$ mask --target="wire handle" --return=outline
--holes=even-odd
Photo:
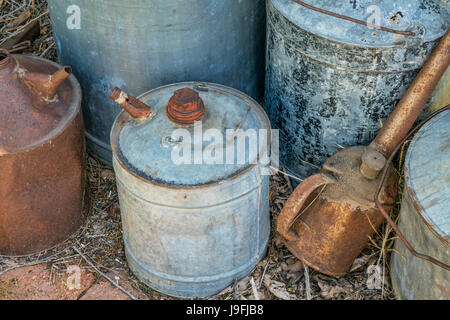
[[[378,198],[387,175],[388,170],[394,158],[403,144],[417,131],[433,118],[440,113],[450,109],[450,105],[449,105],[435,112],[428,117],[409,133],[394,150],[389,158],[383,171],[381,179],[378,187],[374,197],[375,202],[378,208],[406,247],[413,255],[417,257],[428,261],[440,267],[450,271],[450,266],[438,260],[427,255],[422,254],[417,252],[411,245],[404,236],[390,216],[384,209],[381,204]]]
[[[403,35],[408,36],[412,36],[413,38],[417,34],[411,31],[404,31],[392,29],[377,25],[374,25],[364,21],[343,15],[339,14],[329,11],[316,7],[315,7],[304,2],[299,0],[291,0],[293,1],[300,5],[312,10],[338,18],[349,21],[369,27],[387,32]]]

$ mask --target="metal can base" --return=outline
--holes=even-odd
[[[248,264],[223,275],[202,277],[191,278],[179,276],[173,276],[161,273],[150,269],[141,262],[130,252],[125,243],[125,251],[128,263],[131,270],[137,277],[142,282],[149,287],[159,292],[173,297],[182,298],[203,298],[217,294],[233,283],[235,279],[240,280],[246,277],[267,254],[267,243],[263,248],[262,252],[256,261],[254,260]]]

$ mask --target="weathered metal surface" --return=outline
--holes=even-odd
[[[407,134],[422,111],[423,107],[430,98],[434,90],[450,64],[450,30],[449,28],[425,64],[389,118],[384,124],[374,141],[370,145],[381,153],[386,157],[389,157],[394,149]]]
[[[79,227],[81,221],[85,181],[85,152],[84,131],[81,113],[81,89],[75,77],[70,75],[70,69],[40,58],[15,55],[10,55],[4,51],[0,53],[0,134],[0,229],[0,255],[24,255],[47,249],[64,240]]]
[[[180,126],[169,120],[167,116],[168,103],[176,91],[185,88],[196,91],[204,103],[205,113],[202,123],[203,132],[209,129],[216,129],[224,133],[226,129],[239,129],[243,131],[265,129],[270,133],[270,123],[262,108],[251,98],[233,89],[213,84],[182,83],[156,89],[140,96],[140,100],[152,107],[152,115],[147,119],[136,121],[124,111],[119,115],[113,127],[111,135],[114,169],[117,177],[126,252],[130,268],[145,283],[156,290],[178,297],[202,297],[218,293],[236,279],[244,277],[253,269],[265,253],[270,232],[269,191],[269,176],[262,176],[260,171],[265,165],[252,163],[253,159],[249,155],[244,164],[175,164],[170,156],[178,143],[173,135],[176,129],[188,130],[192,135],[199,129],[198,124],[192,127]],[[270,146],[270,142],[261,145],[257,152],[260,157]],[[194,146],[204,150],[206,142],[192,140]]]
[[[382,25],[403,31],[418,21],[426,28],[425,36],[421,27],[412,28],[417,37],[403,36],[373,29],[307,9],[291,0],[267,0],[268,20],[268,38],[265,106],[274,127],[280,130],[280,160],[289,173],[304,178],[316,173],[327,158],[343,147],[366,145],[371,142],[404,93],[448,26],[448,9],[442,4],[431,0],[383,1],[376,3],[368,0],[346,1],[311,0],[307,2],[318,7],[364,20],[371,15],[366,11],[370,5],[377,5],[380,9]]]
[[[111,163],[111,151],[109,143],[109,134],[114,120],[121,109],[107,98],[109,94],[116,85],[132,95],[136,95],[156,87],[177,82],[194,80],[215,82],[230,86],[246,93],[258,100],[262,99],[264,75],[265,15],[265,0],[194,0],[186,4],[177,0],[157,0],[153,1],[131,0],[50,0],[49,5],[59,57],[62,62],[71,65],[82,86],[84,94],[83,111],[88,139],[88,149],[106,163]],[[80,29],[68,29],[66,20],[73,21],[77,12],[67,14],[68,7],[79,6]]]
[[[405,161],[405,187],[400,215],[399,226],[404,235],[415,249],[450,264],[450,145],[450,111],[444,111],[419,130],[410,145]],[[399,239],[397,240],[391,263],[391,274],[393,286],[398,297],[402,299],[450,299],[450,272],[431,263],[413,256]]]
[[[347,272],[354,260],[366,246],[369,238],[373,235],[383,221],[383,217],[380,213],[371,197],[375,192],[381,177],[370,180],[360,174],[361,158],[366,151],[368,147],[353,147],[342,150],[326,161],[320,173],[310,177],[297,187],[292,196],[288,200],[278,219],[278,230],[287,241],[286,245],[295,256],[313,268],[323,273],[334,276],[342,276]],[[395,201],[396,191],[396,176],[392,170],[379,198],[386,210],[390,211]]]

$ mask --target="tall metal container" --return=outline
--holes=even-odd
[[[405,161],[405,186],[400,217],[399,227],[414,249],[421,253],[429,255],[445,263],[450,265],[450,111],[444,111],[419,130],[410,145]],[[402,299],[437,299],[450,300],[450,272],[431,263],[413,256],[400,240],[397,240],[391,263],[391,274],[393,286],[398,297]]]
[[[358,145],[366,145],[372,140],[396,105],[433,49],[447,29],[449,18],[447,6],[443,1],[427,0],[374,1],[370,0],[348,1],[308,0],[308,4],[343,15],[374,23],[373,17],[379,12],[380,25],[400,30],[411,29],[417,36],[405,36],[374,29],[309,9],[292,0],[268,0],[267,57],[266,90],[265,105],[274,128],[280,129],[280,160],[290,173],[305,178],[317,172],[326,159],[342,148]]]
[[[268,169],[269,163],[256,161],[270,151],[270,123],[264,111],[254,100],[236,90],[216,84],[200,84],[188,82],[161,87],[142,95],[138,100],[116,89],[110,96],[128,111],[120,114],[114,124],[111,135],[114,168],[117,179],[122,216],[126,253],[131,270],[145,283],[156,290],[178,297],[202,297],[217,293],[237,279],[244,277],[254,268],[266,251],[270,230],[269,195],[269,176],[262,174],[261,169]],[[207,158],[201,158],[211,145],[219,147],[225,157],[229,151],[235,150],[231,163],[208,162]],[[234,139],[242,134],[252,136],[252,128],[260,136],[257,149],[252,154],[249,143],[244,144],[243,152],[236,151]],[[181,164],[173,159],[173,154],[185,153],[192,156],[191,160]],[[220,138],[228,129],[233,131],[225,141]],[[235,159],[242,155],[246,155],[244,160]],[[185,145],[191,150],[181,152]],[[193,126],[195,120],[204,119]]]
[[[34,253],[51,247],[66,239],[80,226],[85,193],[85,141],[81,110],[81,88],[75,77],[71,75],[71,67],[63,67],[50,61],[35,57],[18,55],[11,55],[6,51],[0,49],[0,213],[0,255],[16,256]]]
[[[84,92],[83,111],[88,140],[88,149],[106,163],[111,163],[111,151],[109,141],[109,134],[114,120],[120,109],[107,98],[113,87],[118,86],[135,95],[160,86],[178,82],[195,80],[215,82],[238,89],[261,101],[264,85],[265,6],[264,0],[193,0],[186,2],[175,0],[48,0],[59,58],[62,62],[73,66],[74,73],[80,81]]]

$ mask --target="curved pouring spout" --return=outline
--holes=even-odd
[[[24,82],[31,91],[46,100],[49,101],[53,100],[59,87],[62,83],[65,80],[72,74],[72,70],[70,66],[65,66],[51,75],[39,73],[31,72],[24,70],[19,70],[19,76]]]
[[[72,74],[72,70],[70,66],[64,66],[53,74],[52,75],[28,71],[19,65],[15,58],[11,55],[9,51],[0,48],[0,69],[1,73],[0,76],[4,76],[8,77],[12,74],[16,73],[18,78],[22,80],[26,86],[32,93],[39,96],[46,101],[52,101],[55,97],[59,86]]]

